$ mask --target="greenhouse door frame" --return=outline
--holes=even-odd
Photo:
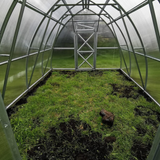
[[[86,22],[80,22],[76,24],[76,26],[74,38],[74,53],[75,65],[75,69],[76,71],[81,70],[94,70],[96,69],[96,65],[97,49],[97,31],[96,27],[93,27],[88,24],[90,24],[96,23],[94,22],[87,22],[87,24],[86,26]],[[81,68],[81,66],[85,63],[86,63],[91,67],[89,68]],[[80,64],[78,64],[78,59],[79,55],[83,60],[84,61]],[[93,47],[87,42],[93,37]],[[86,44],[90,49],[91,50],[81,50]],[[93,54],[93,64],[91,64],[88,60]],[[79,37],[83,42],[84,43],[80,46],[78,45]],[[82,55],[86,53],[90,53],[88,57],[86,58]],[[86,40],[83,38],[82,33],[83,35],[86,34],[88,36]],[[80,29],[78,27],[84,27]],[[89,37],[88,35],[89,33]]]

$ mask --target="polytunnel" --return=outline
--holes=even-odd
[[[6,110],[13,107],[18,101],[54,70],[72,70],[76,71],[109,70],[119,70],[139,87],[156,105],[160,106],[160,72],[159,68],[160,56],[160,0],[80,0],[15,0],[1,0],[0,3],[0,94],[1,92],[0,101],[0,156],[2,160],[12,159],[17,160],[21,158],[11,127]],[[160,159],[160,151],[159,128],[156,135],[149,155],[147,160],[155,160]]]

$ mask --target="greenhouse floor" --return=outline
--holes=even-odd
[[[50,77],[42,83],[44,85],[39,86],[27,95],[8,111],[9,118],[12,126],[21,155],[24,160],[28,159],[53,160],[113,160],[146,160],[152,145],[153,140],[157,130],[160,120],[160,108],[145,95],[133,82],[128,80],[120,71],[95,71],[85,72],[63,71],[53,71]],[[112,113],[115,115],[114,121],[112,126],[102,123],[102,118],[99,114],[102,108]]]

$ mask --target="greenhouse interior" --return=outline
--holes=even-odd
[[[0,160],[38,160],[122,160],[160,160],[160,69],[158,68],[160,65],[160,0],[44,0],[1,0],[0,3]],[[106,115],[110,115],[108,119]]]

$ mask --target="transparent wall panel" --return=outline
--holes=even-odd
[[[27,52],[29,48],[29,46],[35,31],[42,18],[42,15],[39,14],[34,11],[31,10],[26,7],[23,16],[21,24],[18,35],[17,40],[14,56],[13,56],[14,58],[25,55]]]
[[[121,54],[122,54],[124,55],[121,55],[122,61],[122,68],[127,74],[130,73],[130,55],[129,57],[130,53],[128,51],[124,50],[123,49]],[[127,72],[127,70],[128,70],[128,71]]]
[[[43,56],[43,74],[47,72],[49,69],[50,71],[50,60],[52,51],[50,49],[49,51],[45,51],[42,56]],[[49,66],[48,67],[48,65],[49,65]]]
[[[39,49],[40,47],[40,46],[44,32],[48,21],[48,17],[47,19],[46,17],[39,29],[35,37],[32,45],[31,48]],[[43,42],[42,46],[43,44],[42,48],[43,48],[45,44]]]
[[[138,5],[144,1],[145,0],[133,0],[135,1],[131,0],[127,0],[127,2],[126,4],[126,0],[117,0],[118,3],[127,11],[128,11]],[[111,2],[110,1],[110,3],[111,3]]]
[[[75,68],[74,55],[74,50],[54,50],[52,57],[52,68]]]
[[[135,60],[134,54],[131,52],[131,76],[141,87],[142,85],[142,84],[140,76],[138,70],[137,64]],[[140,63],[138,63],[140,68],[141,68],[141,65],[143,69],[144,64],[145,66],[144,61],[140,62],[140,59],[138,62]],[[138,61],[139,56],[138,58],[138,55],[136,55]]]
[[[132,24],[128,18],[126,16],[124,19],[127,27],[128,29],[128,33],[129,31],[130,38],[132,42],[133,47],[137,47],[135,48],[139,47],[142,48],[142,46],[139,38]]]
[[[4,56],[0,56],[0,63],[3,62],[8,61],[9,57]]]
[[[37,81],[40,77],[41,79],[42,73],[42,53],[40,53],[38,57],[37,64],[36,62],[37,54],[29,57],[28,60],[28,81],[29,83],[31,78],[31,84],[30,85]],[[35,66],[36,64],[35,69],[33,73],[33,77],[32,74],[32,73],[34,66],[34,64]],[[32,80],[31,77],[31,75],[32,76]]]
[[[5,108],[1,94],[0,95],[0,159],[3,160],[21,160],[21,159],[18,149],[13,132],[11,126],[8,116],[6,112],[6,108]]]
[[[15,61],[11,63],[11,65],[8,79],[7,84],[4,100],[5,105],[7,106],[9,104],[23,92],[25,91],[26,87],[26,71],[25,67],[26,59],[20,59],[22,60]]]
[[[96,64],[96,68],[120,68],[120,53],[118,49],[113,49],[109,50],[97,50],[97,55]]]
[[[156,51],[158,51],[158,45],[155,33],[152,19],[149,7],[148,5],[140,9],[135,12],[133,12],[130,16],[134,22],[134,23],[136,26],[140,34],[140,35],[142,38],[145,48],[147,52],[147,55],[158,58],[160,58],[160,54]]]
[[[14,158],[12,156],[9,145],[8,144],[4,131],[1,122],[0,124],[0,154],[1,160],[14,160]],[[1,120],[1,116],[0,118]]]
[[[1,65],[0,68],[0,93],[2,93],[3,85],[4,85],[4,81],[6,70],[7,64],[3,64],[5,65]]]
[[[1,28],[6,15],[10,6],[12,2],[12,0],[6,0],[8,1],[4,0],[1,0],[0,3],[0,28]]]
[[[63,6],[59,8],[54,12],[52,17],[56,18],[58,20],[62,17],[67,10],[68,9],[64,6]]]
[[[105,7],[105,11],[109,13],[112,17],[113,18],[115,19],[116,18],[120,16],[120,12],[111,6],[109,5]],[[102,12],[102,14],[105,14],[105,12]]]
[[[159,70],[160,66],[160,62],[150,59],[148,59],[148,81],[147,88],[147,92],[160,103],[160,68]]]
[[[14,10],[11,15],[10,19],[4,33],[0,46],[0,53],[7,54],[11,53],[10,52],[11,47],[13,39],[13,38],[15,31],[18,18],[20,10],[21,5],[19,4],[17,4]]]
[[[46,0],[48,1],[40,0],[33,0],[35,1],[31,0],[27,0],[27,2],[33,5],[44,12],[47,12],[56,2],[56,0],[52,1],[54,0]]]

